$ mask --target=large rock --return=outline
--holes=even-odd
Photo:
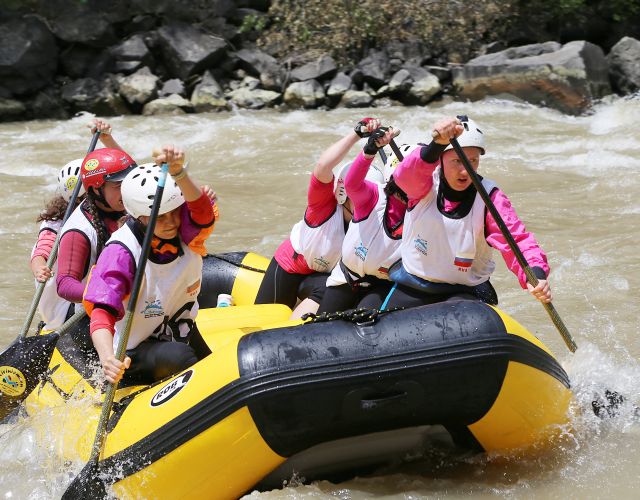
[[[437,95],[442,91],[442,87],[438,78],[438,77],[426,71],[427,74],[415,80],[408,92],[408,102],[411,104],[424,105],[430,102]]]
[[[217,111],[227,110],[229,106],[225,98],[221,87],[210,71],[206,71],[203,76],[201,82],[196,85],[191,96],[191,102],[194,107],[196,112]]]
[[[267,90],[259,89],[252,90],[246,87],[242,87],[227,93],[227,97],[229,97],[232,104],[238,106],[236,107],[251,109],[260,109],[264,107],[269,107],[275,105],[281,99],[282,95],[277,92]]]
[[[55,17],[49,20],[49,24],[53,33],[60,39],[70,43],[80,43],[96,47],[107,47],[117,40],[115,33],[111,24],[104,13],[76,7],[60,13]]]
[[[59,91],[50,88],[39,92],[36,96],[26,102],[28,110],[28,119],[41,119],[45,118],[58,119],[67,119],[69,115],[64,106],[64,104]]]
[[[311,80],[323,80],[333,78],[337,71],[337,65],[333,58],[327,55],[323,55],[316,60],[294,69],[291,73],[290,77],[292,82],[299,82]]]
[[[239,66],[249,74],[259,78],[264,89],[278,91],[282,89],[284,78],[284,72],[276,59],[270,55],[258,49],[252,48],[239,50],[234,54]]]
[[[365,82],[375,89],[377,89],[388,82],[390,67],[389,58],[384,52],[378,51],[372,51],[368,56],[359,62],[356,68],[361,74],[363,81]],[[355,82],[356,78],[352,74],[352,78]]]
[[[355,90],[349,90],[344,93],[338,105],[340,107],[352,108],[369,107],[373,101],[373,97],[368,92]]]
[[[150,72],[149,68],[145,67],[130,75],[119,79],[119,94],[124,97],[127,102],[136,110],[141,109],[144,104],[156,98],[159,84],[159,78]]]
[[[161,114],[170,115],[178,115],[193,111],[193,107],[191,103],[183,97],[173,93],[172,95],[151,101],[144,105],[142,112],[143,115],[157,115]]]
[[[0,25],[0,85],[16,96],[32,93],[50,84],[56,71],[58,51],[55,39],[44,23],[32,16],[28,16],[18,20],[12,20]]]
[[[130,74],[145,66],[153,69],[155,61],[149,49],[146,45],[143,34],[135,34],[126,40],[111,48],[111,54],[114,60],[114,71],[118,73]]]
[[[453,83],[461,96],[473,100],[482,98],[488,95],[510,94],[531,103],[545,105],[570,114],[578,114],[586,110],[594,100],[610,93],[608,70],[608,64],[601,49],[597,46],[585,41],[573,41],[564,45],[554,42],[528,45],[478,57],[459,68],[453,68]]]
[[[85,77],[99,78],[103,74],[111,72],[113,63],[109,49],[99,49],[79,44],[75,44],[69,46],[60,53],[59,58],[60,68],[63,70],[62,73],[74,79]]]
[[[306,80],[308,81],[295,82],[288,86],[284,94],[283,100],[289,107],[296,108],[315,108],[325,102],[325,93],[321,84],[316,80]]]
[[[634,38],[628,37],[622,37],[612,48],[607,57],[610,67],[610,75],[612,84],[615,90],[623,94],[632,93],[640,90],[640,41]]]
[[[173,22],[158,29],[157,36],[157,42],[162,53],[165,64],[173,77],[186,81],[189,77],[217,64],[226,54],[226,43],[223,39],[209,35],[200,31],[188,24],[180,22]]]
[[[110,75],[106,75],[103,79],[99,80],[91,78],[85,78],[73,81],[67,84],[62,87],[62,98],[71,108],[73,112],[87,111],[97,115],[110,116],[130,113],[127,106],[115,90],[116,84],[114,78]]]

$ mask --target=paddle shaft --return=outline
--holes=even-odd
[[[474,170],[462,148],[456,138],[451,138],[450,142],[458,156],[462,162],[474,186],[491,214],[525,274],[528,282],[535,287],[539,281],[535,275],[502,218],[483,185],[478,175]],[[578,347],[554,307],[551,303],[542,303],[554,324],[558,330],[568,348],[571,352],[575,352]]]
[[[47,281],[39,282],[25,321],[19,334],[19,338],[25,338],[29,330],[34,317]],[[62,226],[73,212],[82,184],[79,175],[75,186],[67,206],[63,219]],[[50,270],[57,259],[57,257],[62,231],[59,231],[49,256],[46,265]],[[93,134],[87,154],[91,153],[95,149],[100,133],[98,130]]]
[[[125,316],[124,328],[118,342],[115,355],[121,362],[124,358],[138,298],[153,237],[168,170],[168,165],[163,163],[148,224],[146,229],[139,260],[134,278]],[[112,406],[117,384],[109,383],[107,387],[100,417],[90,456],[89,462],[98,462],[104,443],[108,419]]]

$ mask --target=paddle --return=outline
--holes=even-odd
[[[37,336],[30,339],[25,339],[29,330],[45,287],[46,283],[41,281],[38,285],[25,321],[19,335],[0,355],[0,419],[6,417],[19,403],[25,399],[37,384],[46,371],[59,335],[67,331],[77,322],[78,318],[72,322],[69,320],[62,325],[55,334]],[[76,203],[82,184],[78,178],[63,218],[63,225],[75,208]],[[58,233],[47,262],[47,266],[51,269],[57,257],[61,233]],[[92,137],[87,154],[95,149],[100,134],[97,130]]]
[[[106,390],[101,412],[89,460],[79,474],[72,482],[62,496],[63,500],[74,500],[84,498],[93,499],[106,497],[105,485],[98,476],[99,470],[98,462],[104,444],[107,425],[111,410],[116,389],[116,384],[109,383]],[[118,360],[123,361],[139,294],[150,249],[168,170],[168,164],[163,163],[148,224],[142,244],[142,248],[125,314],[124,329],[117,345],[115,355]]]
[[[47,369],[58,339],[61,335],[72,329],[86,314],[83,308],[65,322],[54,332],[48,334],[16,339],[7,349],[0,354],[0,391],[3,395],[0,399],[0,421],[9,415],[38,385]]]
[[[24,324],[18,338],[26,337],[34,317],[47,281],[38,283],[37,288]],[[74,210],[77,198],[82,185],[80,178],[78,178],[63,218],[63,226]],[[56,239],[46,264],[50,269],[55,262],[57,257],[60,239],[61,239],[61,230]],[[93,134],[87,154],[94,152],[100,133],[101,132],[97,131]],[[2,364],[0,360],[0,365]]]
[[[474,186],[491,214],[525,274],[528,282],[535,287],[538,283],[538,279],[533,272],[523,254],[517,245],[512,235],[508,229],[486,190],[483,186],[477,174],[473,169],[464,151],[456,138],[451,138],[450,142],[458,156],[462,162]],[[551,303],[543,303],[544,307],[563,339],[568,348],[571,352],[575,352],[578,347],[554,307]],[[432,135],[439,136],[438,132],[434,131]]]

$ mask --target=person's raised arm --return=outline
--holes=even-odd
[[[107,122],[98,118],[94,118],[87,126],[91,131],[92,135],[93,134],[98,131],[100,132],[99,141],[107,148],[111,148],[120,150],[124,151],[122,147],[115,140],[112,135],[112,126]]]
[[[333,170],[344,158],[349,151],[358,141],[361,138],[367,137],[371,132],[380,126],[380,121],[375,118],[364,118],[356,124],[355,128],[339,140],[327,148],[321,155],[313,169],[313,175],[321,182],[326,184],[331,182],[333,178]]]
[[[449,117],[440,120],[433,126],[432,130],[438,133],[435,139],[425,146],[418,148],[400,162],[394,171],[393,176],[396,184],[408,195],[410,207],[428,193],[433,185],[432,175],[439,162],[440,157],[452,137],[458,137],[464,129],[457,118]]]
[[[169,173],[180,189],[184,197],[185,201],[190,202],[198,200],[202,196],[207,196],[194,182],[189,175],[187,167],[185,164],[185,152],[180,148],[168,145],[162,147],[161,151],[154,151],[154,158],[157,164],[167,163],[169,167]]]

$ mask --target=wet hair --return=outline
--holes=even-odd
[[[392,195],[397,194],[404,203],[408,203],[408,195],[396,184],[392,175],[389,180],[386,184],[384,188],[384,192],[387,197],[391,197]]]
[[[46,204],[44,209],[40,213],[35,222],[54,221],[63,220],[65,214],[68,206],[68,202],[60,195],[54,197]]]
[[[97,244],[96,255],[100,255],[101,252],[105,244],[109,237],[109,233],[105,224],[100,214],[100,211],[95,202],[96,198],[95,193],[92,187],[86,195],[84,206],[91,219],[91,223],[97,234]]]

